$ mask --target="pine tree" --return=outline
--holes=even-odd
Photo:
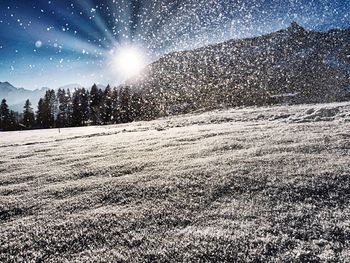
[[[8,124],[6,128],[6,130],[11,130],[11,131],[19,129],[18,128],[18,113],[15,112],[11,110],[9,113]]]
[[[141,109],[142,115],[144,120],[151,120],[156,118],[160,116],[161,115],[160,104],[159,102],[154,95],[150,94],[145,94],[143,97],[142,111]]]
[[[144,101],[141,95],[135,92],[131,97],[131,108],[130,106],[131,116],[132,120],[141,120],[143,116],[143,112],[142,112],[144,104]]]
[[[69,89],[67,89],[66,96],[67,108],[67,112],[66,114],[67,118],[67,122],[66,126],[68,127],[72,126],[72,121],[73,109],[72,98],[71,93]]]
[[[28,128],[32,128],[35,122],[35,119],[33,109],[29,100],[26,100],[24,107],[23,116],[23,124]]]
[[[113,108],[112,110],[113,102],[113,96],[112,91],[110,85],[108,85],[105,90],[104,93],[103,98],[103,102],[102,109],[103,109],[102,113],[103,123],[106,124],[110,123],[112,116]]]
[[[96,84],[94,84],[91,89],[90,94],[90,106],[89,104],[90,111],[89,109],[90,115],[90,119],[92,120],[92,124],[97,125],[95,124],[101,123],[102,118],[101,115],[101,111],[102,99],[103,95],[101,90],[98,88]]]
[[[120,108],[119,97],[119,93],[117,89],[115,87],[112,92],[112,115],[111,119],[113,122],[114,123],[120,123]]]
[[[36,125],[40,128],[44,128],[44,120],[45,116],[43,115],[45,115],[44,111],[45,113],[44,99],[42,98],[41,97],[38,103],[38,109],[36,115]]]
[[[128,87],[124,87],[119,90],[120,107],[120,119],[121,123],[127,123],[132,121],[132,117],[130,109],[131,109],[131,103],[130,92]]]
[[[54,127],[55,125],[55,121],[57,113],[57,104],[55,92],[54,90],[48,90],[46,92],[42,102],[41,101],[40,118],[41,124],[43,128],[47,128]]]
[[[57,94],[58,110],[56,124],[57,127],[66,127],[67,125],[68,120],[67,115],[68,104],[67,102],[66,91],[63,89],[58,89]]]
[[[54,90],[50,90],[47,92],[47,96],[46,99],[48,104],[49,114],[49,127],[54,127],[55,125],[55,120],[57,117],[57,104],[56,95]]]
[[[77,89],[73,94],[72,103],[72,126],[73,126],[77,127],[82,125],[83,121],[83,114],[81,100],[81,89]]]
[[[80,91],[79,97],[80,101],[80,108],[82,116],[82,125],[86,125],[89,119],[89,92],[84,88],[83,87]]]
[[[3,99],[0,105],[0,129],[5,130],[7,130],[9,128],[10,120],[10,113],[9,108],[7,104],[6,99]]]

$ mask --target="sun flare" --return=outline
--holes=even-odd
[[[115,49],[111,52],[112,56],[112,66],[114,71],[118,73],[122,77],[127,78],[132,77],[140,73],[146,64],[145,60],[145,56],[143,52],[139,48],[132,46],[126,46]]]

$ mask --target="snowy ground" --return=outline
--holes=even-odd
[[[116,262],[120,261],[139,262],[156,261],[160,262],[179,261],[313,261],[347,261],[350,257],[350,103],[322,105],[306,105],[285,107],[231,109],[117,126],[92,127],[52,130],[0,133],[0,262],[6,262]]]

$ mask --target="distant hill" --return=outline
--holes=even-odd
[[[45,88],[33,90],[29,90],[22,88],[17,88],[12,85],[8,82],[0,82],[0,99],[1,101],[4,97],[6,99],[8,104],[12,110],[19,111],[20,113],[23,109],[24,104],[27,99],[28,99],[32,102],[33,106],[33,108],[35,108],[39,100],[45,93],[48,88]]]
[[[128,80],[125,85],[159,98],[160,102],[165,109],[170,112],[179,107],[186,105],[193,108],[215,107],[219,105],[239,106],[246,105],[260,105],[284,102],[292,103],[315,102],[328,102],[349,99],[350,77],[350,29],[345,30],[335,29],[328,32],[315,32],[306,30],[295,22],[287,28],[273,33],[258,37],[239,40],[232,40],[222,43],[201,48],[191,51],[186,51],[171,53],[161,58],[147,67],[141,76]]]
[[[8,82],[0,82],[0,101],[4,98],[6,99],[8,104],[11,109],[15,111],[22,112],[26,100],[29,99],[31,102],[34,109],[37,107],[38,102],[41,97],[43,97],[48,88],[44,88],[33,90],[29,90],[22,88],[17,88]],[[68,90],[69,88],[72,92],[74,89],[82,88],[82,86],[78,84],[70,84],[59,88]],[[100,84],[97,86],[102,89],[106,87]]]

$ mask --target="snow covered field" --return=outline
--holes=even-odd
[[[31,131],[0,133],[0,262],[111,262],[228,261],[319,261],[328,262],[349,260],[350,254],[350,103],[308,105],[234,109],[174,117],[154,121],[111,126],[75,128]]]

